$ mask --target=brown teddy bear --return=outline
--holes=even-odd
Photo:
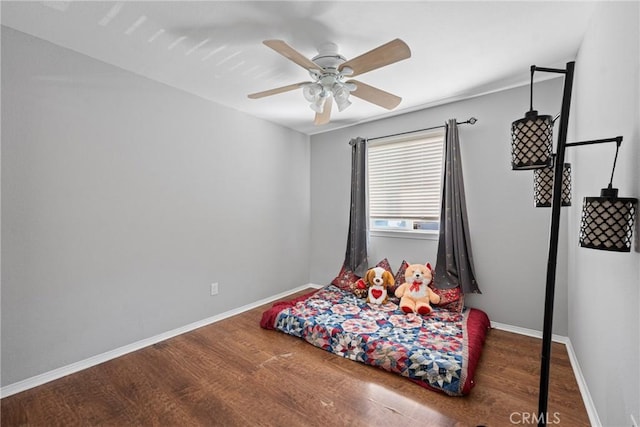
[[[431,304],[438,304],[440,301],[440,297],[432,291],[428,285],[433,280],[433,275],[431,266],[428,262],[427,266],[420,264],[412,264],[405,270],[405,282],[396,289],[395,296],[400,299],[399,307],[406,313],[418,313],[423,315],[427,315],[432,311]]]
[[[388,300],[388,287],[394,285],[395,281],[393,275],[388,271],[381,267],[375,267],[369,270],[368,270],[364,278],[365,282],[368,286],[367,299],[367,303],[380,304],[385,304]]]
[[[351,283],[350,285],[350,289],[353,294],[358,298],[363,299],[367,297],[368,287],[365,281],[361,278],[356,281]]]

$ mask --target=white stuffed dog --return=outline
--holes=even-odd
[[[388,271],[380,267],[375,267],[369,270],[368,270],[365,276],[365,281],[368,286],[367,302],[375,304],[385,304],[388,300],[388,286],[392,286],[395,282],[393,275]]]

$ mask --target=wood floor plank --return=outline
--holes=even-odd
[[[451,397],[425,389],[397,375],[334,355],[293,337],[259,327],[260,316],[269,304],[151,346],[36,388],[2,399],[1,404],[2,426],[89,426],[98,425],[121,426],[343,426],[378,426],[413,425],[436,426],[497,426],[526,423],[537,410],[540,340],[499,330],[489,331],[482,357],[475,375],[476,385],[468,397]],[[590,424],[563,344],[553,343],[552,350],[549,413],[557,416],[558,425],[585,426]]]

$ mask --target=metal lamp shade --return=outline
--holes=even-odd
[[[554,172],[554,167],[548,167],[534,170],[534,203],[535,207],[552,207],[553,192]],[[572,181],[571,183],[571,164],[564,162],[562,184],[561,207],[571,206]]]
[[[553,118],[549,115],[538,115],[536,110],[526,112],[525,118],[514,121],[511,126],[512,148],[512,170],[521,170],[536,169],[550,166],[552,163],[552,150],[553,140],[552,136],[553,126]]]
[[[634,222],[637,211],[638,198],[617,198],[618,189],[613,188],[602,189],[600,197],[584,197],[579,242],[581,247],[620,252],[631,252]]]

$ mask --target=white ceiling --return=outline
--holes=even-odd
[[[299,1],[276,2],[260,1],[165,1],[67,1],[15,2],[1,1],[2,24],[221,104],[308,134],[312,134],[527,83],[530,65],[564,68],[564,62],[574,59],[594,8],[594,2],[540,1],[415,1],[411,2]],[[314,114],[299,90],[255,100],[248,99],[247,94],[308,80],[307,71],[260,43],[266,39],[282,39],[307,57],[314,57],[321,43],[336,42],[342,55],[350,59],[395,38],[402,38],[411,47],[411,58],[359,76],[359,80],[402,97],[402,104],[391,112],[355,97],[349,108],[340,113],[334,107],[331,124],[321,126],[312,125]]]

